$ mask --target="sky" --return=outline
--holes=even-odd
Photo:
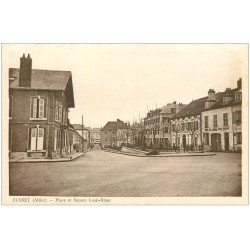
[[[32,61],[32,69],[63,70],[72,72],[75,108],[70,109],[69,117],[72,124],[81,122],[81,116],[84,115],[84,125],[92,127],[102,127],[109,121],[114,121],[118,118],[126,122],[145,117],[148,110],[159,108],[174,101],[178,103],[188,104],[191,100],[206,96],[209,89],[213,89],[217,92],[236,87],[237,81],[242,76],[243,84],[247,84],[248,58],[248,46],[244,44],[146,44],[14,44],[3,45],[3,60],[5,68],[14,67],[19,68],[22,54],[30,54]]]

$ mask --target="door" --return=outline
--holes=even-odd
[[[183,148],[186,149],[186,135],[183,135]]]
[[[215,133],[211,134],[211,151],[221,151],[221,135],[218,133]]]
[[[229,133],[224,133],[225,147],[225,151],[229,151]]]

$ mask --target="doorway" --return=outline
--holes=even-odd
[[[186,149],[186,135],[183,135],[182,140],[183,138],[183,142],[182,142],[184,150]]]
[[[211,151],[221,151],[221,134],[217,133],[213,133],[212,135],[211,133]]]
[[[224,133],[225,149],[225,151],[229,151],[229,133],[225,132],[227,133]]]

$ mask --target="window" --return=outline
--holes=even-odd
[[[239,124],[241,124],[241,111],[235,111],[234,114],[234,123]]]
[[[33,128],[31,129],[30,138],[30,149],[33,150],[43,150],[44,146],[44,130],[43,128],[35,127],[37,128]]]
[[[235,102],[240,102],[242,98],[242,94],[239,92],[240,93],[236,93],[235,96]]]
[[[37,97],[36,97],[32,99],[31,112],[31,118],[36,119],[42,119],[46,117],[45,112],[45,99],[39,96]]]
[[[172,124],[172,131],[175,132],[175,124]]]
[[[223,126],[228,126],[228,113],[223,113]]]
[[[217,115],[213,115],[213,127],[216,128],[217,128]]]
[[[168,127],[164,127],[164,133],[168,133]]]
[[[59,106],[58,108],[59,103],[58,105],[58,100],[56,100],[55,107],[55,121],[58,121],[59,117],[58,114],[58,110]]]
[[[242,144],[242,133],[241,132],[237,132],[236,135],[236,143],[238,144]]]
[[[171,113],[174,114],[176,113],[176,108],[171,108]]]
[[[62,107],[60,104],[59,109],[58,120],[61,124],[62,120]]]
[[[205,116],[205,128],[208,128],[208,116]]]
[[[68,124],[68,111],[69,110],[65,109],[65,124]]]
[[[198,130],[199,128],[199,122],[197,121],[195,121],[195,130]]]
[[[183,121],[182,126],[182,131],[186,130],[185,129],[185,123]]]
[[[188,122],[188,130],[191,130],[191,122]]]
[[[169,122],[170,118],[168,117],[163,117],[163,123],[168,122]]]

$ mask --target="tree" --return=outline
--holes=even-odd
[[[178,120],[174,120],[172,124],[172,128],[171,128],[174,135],[175,133],[175,150],[176,152],[176,147],[179,146],[179,150],[180,149],[180,145],[178,145],[178,139],[178,135],[182,129],[181,124]]]
[[[200,122],[193,117],[194,118],[191,118],[190,124],[188,128],[188,132],[190,133],[191,137],[191,142],[192,148],[194,151],[195,143],[195,135],[197,134],[197,130],[198,132],[200,128]]]

